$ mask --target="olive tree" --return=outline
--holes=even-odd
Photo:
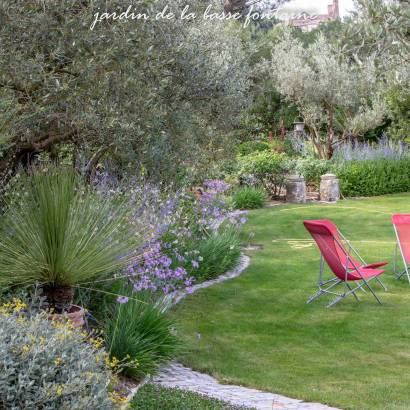
[[[374,61],[370,58],[360,65],[347,60],[338,48],[328,43],[322,34],[311,44],[306,47],[289,32],[285,31],[282,39],[273,47],[270,71],[276,87],[286,100],[296,105],[304,121],[318,156],[324,160],[332,157],[334,145],[348,138],[354,138],[362,135],[367,131],[376,127],[382,123],[385,116],[386,111],[383,101],[380,97],[379,84],[375,68]]]
[[[344,53],[351,56],[359,64],[370,56],[374,59],[379,76],[383,78],[385,91],[384,95],[389,109],[389,116],[391,120],[391,125],[388,131],[390,137],[401,139],[409,138],[410,114],[409,108],[410,104],[410,0],[392,0],[388,2],[381,0],[357,0],[357,12],[356,12],[347,26],[347,32],[344,37],[345,41],[343,48]]]
[[[248,102],[247,91],[248,87],[247,62],[234,25],[223,21],[206,22],[201,19],[186,21],[180,19],[112,20],[101,21],[90,30],[96,13],[104,11],[120,13],[125,10],[123,0],[0,0],[0,175],[4,179],[20,164],[30,162],[33,156],[45,151],[57,156],[60,146],[66,146],[77,160],[82,159],[86,173],[90,173],[102,156],[109,152],[121,166],[143,167],[148,172],[165,175],[172,166],[177,173],[182,168],[194,167],[201,162],[202,156],[217,152],[229,142],[226,136],[235,125],[239,114]],[[169,10],[178,15],[183,7],[178,0],[150,2],[134,0],[132,4],[133,10],[153,16],[167,5]],[[199,2],[191,4],[192,12],[204,6]]]

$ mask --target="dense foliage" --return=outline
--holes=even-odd
[[[332,164],[330,161],[312,158],[302,158],[294,161],[294,171],[295,173],[303,176],[306,182],[314,185],[317,187],[319,187],[321,176],[329,172],[332,168]]]
[[[196,269],[194,273],[196,280],[202,281],[212,279],[234,268],[238,264],[241,255],[240,244],[237,231],[231,228],[232,229],[225,229],[219,232],[214,232],[210,233],[209,237],[197,243],[198,254],[202,256],[202,261]],[[245,220],[243,217],[243,224]]]
[[[261,185],[274,197],[279,196],[281,190],[285,183],[285,176],[289,169],[289,162],[285,154],[277,153],[270,151],[258,151],[250,154],[238,157],[238,165],[239,169],[238,174],[242,182],[248,185]]]
[[[238,36],[238,29],[223,21],[214,20],[211,25],[200,18],[187,22],[178,18],[167,21],[151,19],[147,24],[140,20],[124,21],[106,20],[90,28],[96,13],[103,10],[121,12],[125,11],[124,2],[119,0],[95,1],[59,0],[41,1],[9,0],[0,2],[0,53],[3,57],[0,62],[0,150],[2,154],[0,171],[4,177],[20,163],[25,163],[38,153],[46,151],[53,157],[65,154],[87,173],[92,173],[102,156],[108,152],[121,174],[130,166],[160,180],[170,180],[187,176],[192,178],[195,170],[209,163],[209,159],[225,153],[219,149],[230,144],[231,138],[226,138],[235,126],[239,114],[247,105],[248,74],[246,56]],[[153,16],[167,5],[169,11],[180,14],[183,6],[177,1],[141,2],[133,1],[132,7]],[[190,3],[190,11],[200,12],[204,7],[201,2]],[[61,143],[65,145],[65,150],[60,150]]]
[[[31,409],[73,409],[86,410],[93,409],[97,410],[113,408],[107,389],[109,385],[111,376],[105,367],[103,349],[94,347],[86,342],[84,336],[62,323],[52,322],[47,319],[47,315],[38,315],[28,319],[20,314],[25,305],[17,300],[0,308],[0,407],[6,409],[18,408]]]
[[[148,290],[154,293],[168,293],[179,288],[189,287],[197,279],[223,274],[225,265],[233,266],[238,260],[238,248],[237,237],[239,228],[247,221],[242,215],[233,214],[223,195],[230,189],[230,185],[221,180],[206,180],[202,191],[196,195],[192,192],[181,190],[175,192],[144,181],[131,180],[126,183],[119,183],[111,177],[103,176],[98,183],[98,189],[108,195],[119,195],[125,197],[130,208],[135,210],[133,217],[135,222],[144,234],[144,241],[137,251],[141,256],[131,262],[123,274],[132,282],[135,291]],[[232,248],[232,251],[225,254],[217,253],[224,261],[220,260],[221,266],[216,263],[215,245],[211,242],[224,243],[223,249]]]

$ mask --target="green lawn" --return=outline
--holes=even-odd
[[[146,384],[138,391],[131,404],[131,409],[137,410],[250,410],[247,408],[233,406],[227,403],[198,394],[173,388],[166,388],[151,384]]]
[[[311,238],[301,223],[305,219],[331,218],[361,252],[367,262],[393,259],[394,235],[390,217],[394,212],[410,212],[410,194],[401,194],[362,200],[346,200],[334,205],[286,205],[252,211],[242,239],[246,243],[250,232],[256,233],[251,243],[264,245],[264,250],[249,252],[252,257],[251,266],[240,277],[193,294],[175,308],[175,314],[179,322],[181,335],[185,340],[188,349],[181,359],[184,364],[216,376],[221,381],[255,387],[301,399],[320,402],[346,409],[410,409],[410,286],[407,282],[394,280],[392,262],[382,278],[388,288],[388,293],[384,292],[373,282],[384,305],[379,306],[370,293],[360,292],[360,304],[351,297],[331,308],[324,308],[328,299],[324,297],[309,305],[304,302],[314,293],[319,263],[319,254],[315,245],[295,249],[295,244],[287,240]]]

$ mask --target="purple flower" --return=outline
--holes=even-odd
[[[206,188],[211,190],[217,193],[221,193],[226,191],[226,190],[230,189],[230,185],[221,180],[206,180],[205,182],[204,180],[204,185]]]
[[[196,260],[192,260],[191,263],[194,269],[195,267],[195,269],[199,268],[199,264]]]
[[[125,296],[120,296],[117,298],[117,302],[121,304],[124,304],[128,302],[129,300],[129,298]]]

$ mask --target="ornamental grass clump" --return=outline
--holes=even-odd
[[[105,339],[111,356],[123,361],[132,363],[131,366],[124,365],[122,372],[134,378],[141,379],[147,374],[152,375],[156,373],[160,365],[174,359],[180,347],[180,343],[173,330],[175,325],[166,312],[160,301],[155,302],[147,292],[139,292],[137,295],[138,301],[132,297],[132,292],[128,292],[129,297],[119,297],[117,303],[108,316],[105,329]],[[121,294],[127,294],[127,290],[122,290]]]
[[[240,209],[253,209],[262,208],[267,198],[266,191],[261,187],[242,187],[235,191],[232,197],[233,204],[235,208]]]
[[[127,207],[121,202],[102,195],[82,183],[73,170],[53,168],[49,170],[35,170],[32,174],[23,177],[22,190],[19,197],[14,196],[10,202],[0,224],[0,285],[2,289],[17,285],[30,285],[36,283],[42,285],[49,304],[59,313],[70,310],[74,287],[78,286],[122,269],[133,260],[137,246],[137,235]]]
[[[86,336],[65,323],[48,321],[46,312],[31,317],[23,316],[21,312],[27,307],[21,301],[15,300],[0,307],[0,409],[58,409],[97,410],[112,409],[114,405],[109,388],[111,373],[107,367],[107,354],[101,347],[88,343]]]

